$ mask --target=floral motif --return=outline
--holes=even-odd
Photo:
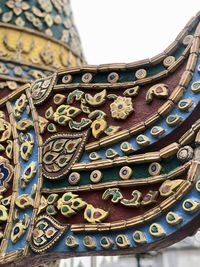
[[[15,14],[16,15],[18,16],[19,15],[24,11],[30,9],[30,5],[24,1],[22,0],[9,0],[6,4],[8,7],[12,9]]]
[[[131,98],[127,97],[118,96],[116,100],[110,105],[111,114],[113,118],[120,119],[124,120],[125,119],[134,111]]]

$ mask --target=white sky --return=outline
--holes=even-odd
[[[163,51],[175,38],[192,16],[194,16],[200,9],[200,0],[111,0],[71,0],[75,22],[78,28],[81,38],[83,48],[87,62],[91,64],[95,64],[121,62],[130,62],[146,58],[151,57]]]

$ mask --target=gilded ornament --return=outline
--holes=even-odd
[[[80,174],[76,172],[72,172],[69,176],[68,180],[69,184],[73,185],[77,185],[80,181]]]
[[[24,170],[22,176],[20,178],[20,185],[22,189],[25,189],[27,185],[28,185],[35,175],[36,173],[36,164],[33,160]]]
[[[120,202],[122,205],[130,207],[139,207],[141,205],[141,201],[142,195],[140,191],[136,190],[135,189],[132,193],[133,198],[129,199],[125,199],[123,198]]]
[[[96,118],[97,120],[100,119],[106,119],[106,113],[100,110],[95,110],[89,114],[88,117],[88,118],[92,119]]]
[[[142,134],[141,133],[138,137],[137,135],[136,141],[138,145],[142,146],[146,146],[150,144],[150,141],[148,137]]]
[[[2,63],[0,63],[0,74],[8,74],[9,72],[8,68]]]
[[[51,50],[51,45],[49,41],[45,46],[40,53],[40,56],[44,63],[47,65],[53,64],[54,60],[54,54],[52,48]]]
[[[155,176],[160,174],[162,166],[158,163],[156,162],[154,162],[150,164],[148,170],[151,176]]]
[[[2,198],[0,202],[3,206],[7,207],[10,206],[11,199],[11,195],[8,197]]]
[[[158,191],[154,191],[150,190],[143,198],[141,202],[141,205],[144,206],[152,204],[157,202],[157,199],[159,195],[159,192]]]
[[[54,113],[53,109],[51,106],[46,110],[45,114],[45,118],[49,120],[53,120],[54,119],[54,115],[53,117]]]
[[[168,224],[172,225],[176,225],[181,223],[183,220],[183,218],[177,214],[173,212],[168,212],[166,216],[166,220]]]
[[[140,69],[136,71],[135,76],[137,79],[142,79],[146,77],[147,75],[147,71],[144,69]]]
[[[58,198],[58,194],[50,194],[47,198],[47,202],[48,204],[52,204],[56,202]]]
[[[21,220],[15,224],[12,230],[11,235],[11,239],[12,243],[15,243],[20,239],[27,229],[30,221],[29,216],[26,214],[24,214],[23,220]]]
[[[109,200],[107,199],[111,198],[111,201],[114,203],[118,203],[122,198],[123,200],[123,197],[119,189],[120,188],[110,188],[112,189],[108,189],[103,193],[102,198],[104,200]]]
[[[31,239],[30,245],[32,250],[37,253],[40,253],[45,251],[52,247],[63,234],[66,229],[66,226],[61,225],[60,223],[51,217],[50,217],[46,215],[41,215],[43,216],[38,217],[36,221]]]
[[[169,115],[166,119],[167,124],[171,127],[175,126],[181,123],[182,122],[182,118],[178,115],[177,114],[173,115]]]
[[[27,106],[28,102],[27,98],[25,94],[23,94],[16,100],[15,105],[15,109],[21,113],[24,111]]]
[[[118,132],[121,128],[119,127],[121,126],[116,126],[110,125],[109,127],[105,129],[104,133],[108,135],[109,136],[111,136]]]
[[[115,239],[116,245],[121,248],[126,248],[130,246],[130,242],[126,235],[119,234],[121,235],[117,235],[117,237]]]
[[[98,208],[94,208],[92,205],[88,204],[87,204],[84,214],[84,219],[88,221],[90,223],[97,223],[97,222],[99,223],[106,219],[108,215],[108,212],[107,212],[102,209]]]
[[[30,195],[26,194],[21,194],[23,195],[20,195],[16,198],[15,203],[19,208],[24,209],[31,207],[34,205],[34,202]]]
[[[122,143],[121,142],[120,148],[125,154],[129,154],[133,152],[134,152],[134,150],[131,143],[130,143],[126,141]]]
[[[60,210],[62,215],[68,218],[76,214],[76,212],[68,205],[63,205]]]
[[[56,127],[53,123],[49,123],[47,127],[47,130],[52,133],[53,133],[57,132],[57,128]]]
[[[74,198],[76,199],[72,199],[71,202],[71,206],[70,206],[73,210],[77,211],[81,210],[86,207],[87,203],[80,198]]]
[[[100,135],[104,132],[107,127],[107,122],[103,119],[97,119],[93,121],[90,127],[91,127],[92,131],[92,135],[97,139],[98,139]]]
[[[177,153],[177,158],[182,162],[187,162],[192,159],[194,155],[194,151],[192,147],[188,146],[183,146],[185,147],[180,148]]]
[[[20,154],[21,158],[25,161],[28,161],[32,153],[33,148],[34,144],[28,141],[26,141],[22,143],[20,149]]]
[[[139,244],[143,244],[147,243],[146,237],[145,236],[143,232],[142,231],[138,231],[138,230],[133,233],[133,238],[134,242],[135,242]]]
[[[38,214],[45,210],[47,207],[48,205],[47,200],[42,194],[40,201],[40,205],[39,205],[37,214]]]
[[[51,15],[49,14],[47,14],[44,19],[44,20],[48,27],[52,27],[52,26],[54,23],[54,21]]]
[[[160,195],[164,197],[167,197],[173,194],[174,194],[175,190],[182,184],[184,180],[180,179],[176,180],[167,180],[163,182],[159,189]]]
[[[117,156],[119,156],[117,152],[115,152],[117,151],[111,148],[110,148],[108,149],[107,149],[105,153],[106,157],[107,158],[112,159],[116,157]]]
[[[50,13],[51,12],[53,8],[52,4],[50,0],[38,0],[38,2],[42,10],[48,13]]]
[[[77,240],[74,236],[67,236],[65,243],[66,246],[72,248],[78,247],[79,245],[78,241]]]
[[[160,83],[155,85],[154,85],[148,89],[146,96],[146,101],[148,104],[152,102],[154,97],[160,98],[163,99],[164,97],[164,99],[168,97],[169,95],[168,86],[166,84]]]
[[[158,138],[164,134],[165,133],[165,129],[163,127],[157,126],[153,126],[155,127],[152,127],[150,132],[153,137]]]
[[[78,101],[80,101],[84,95],[84,92],[80,90],[77,89],[73,91],[68,94],[67,101],[68,104],[73,104],[75,100]]]
[[[132,100],[130,97],[126,97],[118,96],[116,100],[112,103],[110,105],[110,109],[112,118],[124,120],[134,111],[133,107]]]
[[[134,86],[136,87],[130,88],[124,91],[123,95],[125,96],[132,97],[136,97],[139,93],[139,91],[140,87],[138,86]]]
[[[166,67],[168,67],[172,65],[176,60],[174,56],[170,56],[166,57],[163,61],[163,65]]]
[[[69,128],[75,130],[79,131],[83,130],[87,128],[91,125],[92,121],[89,119],[85,118],[81,118],[81,121],[72,121],[74,120],[69,121]]]
[[[48,120],[40,116],[39,115],[38,120],[40,134],[43,134],[45,131],[49,122],[48,121]]]
[[[9,186],[9,182],[11,179],[13,175],[13,167],[10,165],[8,160],[0,156],[0,191],[1,193],[7,190],[8,186]]]
[[[13,157],[13,141],[9,140],[7,142],[8,145],[6,147],[6,156],[10,159],[14,158]]]
[[[105,103],[107,94],[107,91],[104,89],[103,91],[98,93],[93,96],[90,94],[89,93],[85,94],[85,99],[89,105],[96,107],[99,106],[103,105]]]
[[[83,239],[83,245],[89,249],[91,249],[96,248],[96,244],[94,240],[91,236],[85,236]]]
[[[185,46],[190,44],[192,42],[193,38],[193,36],[192,35],[188,35],[184,37],[183,41],[182,42],[184,46],[185,44]]]
[[[59,209],[64,205],[71,204],[72,200],[78,197],[78,195],[72,193],[72,192],[68,192],[64,194],[63,195],[57,202],[57,208]]]
[[[54,120],[59,120],[59,118],[61,115],[69,118],[70,121],[70,118],[73,118],[77,116],[81,113],[81,110],[80,109],[75,107],[70,107],[72,106],[62,104],[62,105],[59,106],[56,110],[53,116],[54,116]]]
[[[54,94],[53,100],[56,105],[60,105],[63,104],[66,99],[66,96],[61,94],[56,94],[55,96]]]
[[[107,97],[108,100],[113,100],[117,99],[118,96],[115,94],[108,94]]]
[[[57,179],[62,177],[68,173],[73,165],[77,162],[83,150],[85,142],[86,142],[88,134],[87,131],[83,133],[72,134],[57,134],[46,140],[44,144],[43,151],[43,174],[46,178],[51,179]]]
[[[181,100],[180,100],[178,104],[178,108],[182,111],[186,111],[191,107],[193,103],[191,99],[183,99]]]
[[[98,170],[93,170],[95,171],[92,171],[90,175],[90,179],[93,183],[97,183],[100,182],[103,176],[102,172]]]
[[[69,74],[65,75],[62,77],[62,83],[66,84],[71,83],[72,79],[72,76]]]
[[[31,88],[30,86],[30,90],[33,100],[34,104],[37,105],[41,104],[50,96],[55,80],[57,75],[55,74],[54,74],[50,76],[45,78],[42,78],[32,83]]]
[[[188,212],[192,213],[197,211],[200,207],[200,206],[199,202],[196,201],[191,199],[187,199],[183,202],[182,206],[185,211]]]
[[[57,214],[57,211],[54,205],[49,205],[46,207],[46,211],[47,215],[48,215],[52,216]]]
[[[2,21],[6,23],[10,22],[12,20],[13,16],[13,12],[11,11],[7,12],[5,12],[2,17]]]
[[[100,155],[96,152],[93,152],[89,154],[89,157],[91,161],[93,161],[101,159]]]
[[[93,75],[90,73],[86,73],[84,74],[83,74],[82,78],[82,82],[85,83],[90,83],[92,81]]]
[[[157,237],[162,237],[166,235],[165,231],[164,230],[160,224],[154,223],[149,227],[149,231],[152,236]]]
[[[34,126],[33,121],[28,119],[23,119],[19,121],[16,126],[17,130],[21,131],[25,131],[26,133],[26,131]]]
[[[7,85],[10,90],[16,90],[18,86],[18,84],[14,81],[7,81]]]
[[[125,166],[121,168],[119,172],[119,175],[121,179],[126,180],[131,178],[133,172],[132,168],[129,167],[129,166]]]
[[[10,140],[11,134],[11,127],[10,123],[5,120],[2,118],[0,118],[0,143],[7,141],[9,138]]]
[[[111,238],[104,236],[100,239],[100,244],[102,248],[107,249],[111,249],[112,248],[114,244]]]
[[[191,89],[194,94],[195,92],[195,94],[200,92],[200,81],[195,81],[197,82],[193,82],[191,86]]]
[[[6,33],[3,38],[3,44],[7,50],[14,53],[13,58],[14,60],[21,61],[23,58],[24,53],[26,55],[31,53],[31,52],[35,47],[35,42],[33,38],[29,45],[27,46],[25,46],[22,34],[14,44],[12,42]],[[14,65],[12,68],[14,69],[15,74],[21,76],[23,72],[22,68],[20,66],[18,67]]]
[[[108,82],[113,84],[118,82],[119,78],[119,75],[115,72],[113,72],[109,74],[108,77]]]
[[[199,193],[200,192],[200,180],[196,182],[196,189]]]
[[[0,224],[2,222],[6,222],[8,218],[8,210],[4,205],[0,205]]]

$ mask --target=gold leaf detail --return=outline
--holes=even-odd
[[[85,98],[88,104],[90,104],[92,106],[99,106],[105,103],[106,99],[106,97],[107,93],[105,89],[102,92],[98,93],[93,96],[89,94],[85,94]]]

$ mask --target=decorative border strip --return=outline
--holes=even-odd
[[[50,189],[46,188],[42,189],[42,193],[53,193],[70,192],[74,192],[96,190],[104,189],[110,187],[125,187],[134,186],[134,187],[138,186],[142,186],[146,185],[159,183],[164,181],[168,179],[173,179],[178,176],[182,174],[187,170],[188,170],[191,164],[191,161],[181,166],[176,168],[168,173],[167,173],[160,175],[147,177],[134,180],[129,180],[119,181],[107,182],[99,184],[95,184],[79,186],[74,186]]]
[[[183,134],[178,141],[178,142],[171,143],[171,144],[163,148],[158,151],[153,152],[149,152],[142,154],[140,154],[129,156],[118,157],[114,159],[96,160],[98,161],[77,163],[72,167],[72,171],[91,170],[98,168],[104,169],[105,168],[116,166],[120,166],[124,164],[125,163],[129,164],[130,163],[134,163],[136,164],[162,160],[160,159],[162,158],[166,158],[171,156],[175,154],[180,148],[181,147],[185,145],[193,138],[200,128],[200,119],[199,119],[192,125],[190,129]]]
[[[5,27],[11,29],[20,31],[31,34],[41,37],[47,40],[47,41],[51,41],[60,45],[64,47],[73,53],[75,57],[79,58],[84,64],[84,59],[79,56],[76,52],[65,43],[43,33],[36,30],[31,29],[27,28],[22,28],[15,25],[12,25],[8,23],[4,23],[0,22],[0,27]]]
[[[9,216],[6,225],[3,238],[1,242],[1,245],[0,250],[2,254],[2,261],[4,261],[5,253],[8,246],[9,240],[13,226],[13,218],[15,202],[17,196],[18,186],[18,182],[20,175],[20,164],[19,153],[18,134],[16,128],[16,123],[15,119],[13,115],[13,111],[12,107],[11,102],[8,101],[6,104],[7,110],[9,115],[13,138],[13,155],[16,155],[12,158],[14,158],[14,173],[12,191],[11,201],[9,211]],[[13,257],[16,255],[12,253]],[[19,250],[21,254],[21,252],[23,250]],[[16,258],[18,254],[18,252],[17,251]]]
[[[165,211],[174,205],[179,198],[180,198],[185,194],[192,188],[193,184],[189,181],[184,181],[175,194],[169,197],[158,205],[158,206],[146,212],[142,215],[130,218],[126,220],[122,220],[114,222],[109,223],[87,224],[72,224],[71,227],[71,231],[74,232],[85,232],[102,231],[123,230],[140,224],[151,220],[154,219],[160,215]]]
[[[38,115],[34,106],[30,91],[30,87],[26,89],[26,94],[28,99],[34,123],[34,129],[36,134],[36,138],[38,147],[38,180],[35,198],[34,203],[34,208],[30,224],[29,230],[27,236],[27,244],[24,250],[24,251],[23,255],[27,255],[29,250],[30,242],[31,237],[33,232],[34,227],[34,223],[35,223],[38,210],[38,209],[40,205],[41,192],[42,184],[42,149],[43,143],[41,135],[39,133],[39,120]]]

